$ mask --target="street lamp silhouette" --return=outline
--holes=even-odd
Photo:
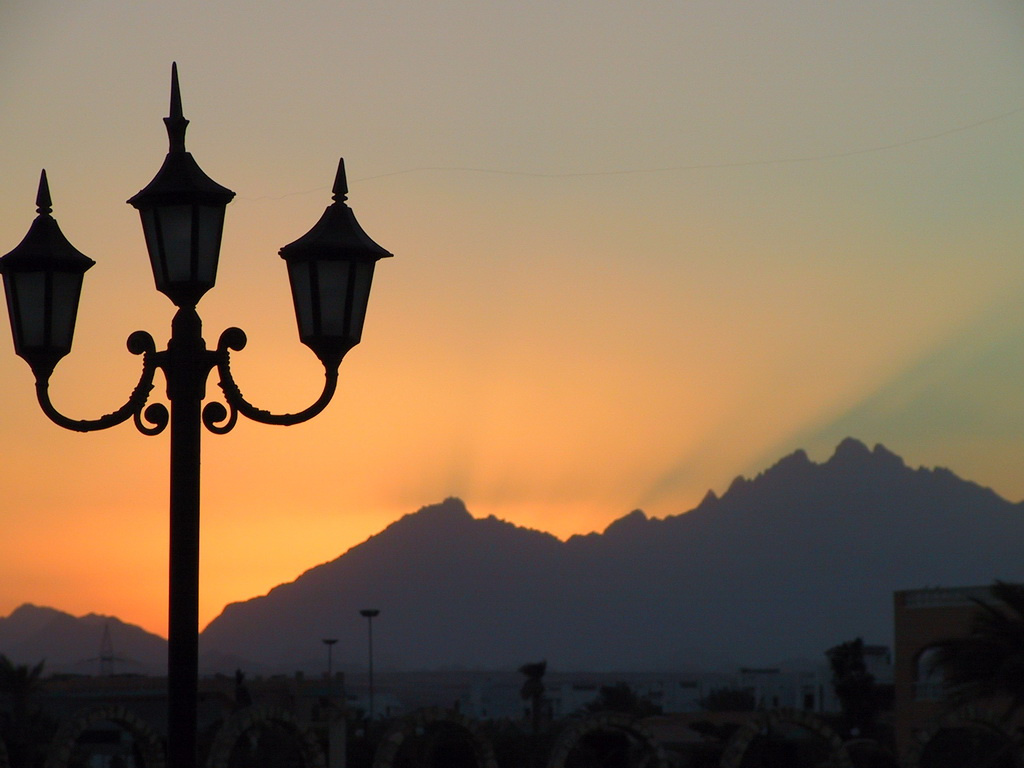
[[[183,117],[176,65],[172,65],[170,115],[165,119],[170,149],[154,180],[127,202],[139,210],[157,290],[166,295],[177,308],[167,349],[159,352],[150,333],[136,330],[127,340],[128,351],[143,358],[140,379],[124,406],[98,419],[78,420],[62,415],[50,401],[48,385],[55,366],[70,350],[84,274],[95,262],[72,246],[51,216],[52,204],[45,169],[41,175],[36,203],[38,214],[21,244],[0,259],[16,354],[27,361],[35,377],[37,398],[44,413],[60,426],[83,433],[108,428],[132,419],[142,435],[157,435],[170,425],[170,540],[168,664],[168,761],[171,768],[195,768],[197,761],[198,596],[199,572],[200,453],[201,424],[214,434],[225,434],[235,426],[239,414],[265,424],[292,425],[311,419],[326,407],[336,390],[339,366],[345,354],[360,341],[375,262],[391,255],[367,236],[345,202],[347,191],[343,160],[339,165],[331,205],[308,233],[279,251],[287,266],[301,342],[310,348],[324,366],[326,384],[315,403],[294,414],[273,414],[252,405],[243,397],[230,371],[230,352],[243,350],[247,337],[238,327],[224,330],[214,351],[207,349],[196,304],[215,284],[225,209],[235,194],[208,177],[185,148],[187,120]],[[148,402],[157,370],[162,371],[170,406]],[[204,405],[207,378],[216,368],[224,402],[212,401]]]
[[[373,618],[379,615],[380,611],[377,609],[362,609],[359,614],[368,619],[368,646],[369,696],[369,721],[372,722],[375,714],[374,703],[374,675],[373,652],[373,633],[372,628]]]
[[[333,661],[332,656],[333,646],[339,641],[335,638],[326,638],[321,641],[327,648],[327,666],[328,688],[328,701],[333,702]]]

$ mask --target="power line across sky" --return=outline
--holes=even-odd
[[[352,184],[412,174],[434,172],[479,174],[557,179],[621,176],[752,167],[817,162],[889,151],[926,142],[969,131],[1014,117],[1024,112],[1024,105],[1012,110],[932,133],[913,137],[898,141],[859,148],[798,156],[646,167],[639,167],[593,171],[547,172],[465,166],[421,166],[351,179]],[[251,197],[239,196],[238,199],[253,202],[267,200],[277,200],[319,192],[328,189],[330,185],[321,185],[312,188],[276,195],[264,195]]]

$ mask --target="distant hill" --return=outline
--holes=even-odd
[[[374,627],[376,664],[385,668],[507,668],[545,657],[556,670],[666,670],[774,663],[795,658],[819,660],[829,646],[859,636],[872,643],[891,643],[892,592],[896,589],[1024,579],[1024,509],[944,469],[912,469],[887,449],[846,439],[826,463],[813,463],[803,451],[796,451],[753,479],[737,478],[720,499],[711,492],[695,510],[657,521],[635,510],[601,532],[564,541],[493,518],[474,519],[458,498],[409,514],[335,560],[316,567],[266,595],[230,605],[201,634],[204,653],[247,658],[266,668],[323,670],[322,637],[340,638],[333,655],[337,666],[365,664],[367,639],[359,608],[380,608]]]
[[[95,675],[105,672],[159,675],[166,673],[166,640],[137,626],[125,623],[114,617],[89,614],[78,618],[55,609],[25,603],[0,621],[0,652],[18,664],[34,664],[45,660],[45,674],[60,673]],[[105,633],[109,633],[110,647],[103,649]]]

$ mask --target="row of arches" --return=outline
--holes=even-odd
[[[910,765],[922,768],[956,768],[960,766],[983,765],[987,768],[1024,768],[1024,746],[1020,739],[1020,732],[1016,735],[1010,732],[1005,718],[998,717],[988,710],[972,707],[965,707],[956,713],[945,717],[920,733],[912,745],[906,761]]]
[[[144,768],[167,768],[165,751],[162,738],[148,722],[123,705],[99,705],[82,709],[61,723],[51,740],[44,768],[68,768],[74,765],[79,739],[91,731],[106,724],[111,724],[129,734],[135,756]],[[313,735],[290,713],[283,709],[271,707],[249,707],[235,713],[226,720],[217,731],[210,745],[207,761],[208,768],[229,768],[233,752],[246,741],[246,737],[262,729],[271,728],[280,731],[298,752],[303,768],[326,768],[323,752]],[[7,751],[0,740],[0,768],[10,768]]]
[[[478,723],[454,711],[429,708],[417,711],[394,722],[383,737],[373,757],[373,768],[399,768],[404,765],[462,765],[477,768],[499,768],[491,743],[482,733]],[[122,705],[100,705],[82,709],[60,725],[53,738],[45,762],[45,768],[67,768],[75,764],[75,753],[80,737],[99,726],[112,723],[130,735],[137,760],[146,768],[167,768],[162,739],[149,723]],[[206,764],[210,768],[231,768],[233,754],[254,732],[271,727],[283,732],[299,754],[302,768],[326,768],[325,758],[319,743],[293,715],[284,709],[268,707],[250,707],[232,714],[218,730],[210,746]],[[603,713],[573,721],[556,739],[547,768],[567,768],[573,752],[596,733],[619,734],[630,748],[645,755],[639,765],[659,768],[666,765],[664,753],[653,735],[640,723],[625,715]],[[4,743],[0,740],[0,768],[11,768]]]
[[[427,708],[394,721],[382,738],[373,757],[373,768],[403,768],[407,766],[464,766],[468,768],[499,768],[492,745],[480,729],[480,724],[455,711]],[[596,713],[568,722],[550,746],[543,764],[548,768],[568,768],[589,762],[588,751],[601,750],[604,764],[634,768],[665,768],[671,764],[660,742],[641,721],[618,713]],[[976,749],[999,750],[998,768],[1024,768],[1020,744],[986,713],[967,710],[938,724],[924,736],[904,764],[924,768],[943,768],[956,750]],[[821,759],[834,768],[858,768],[852,757],[862,745],[844,743],[828,725],[811,713],[796,711],[775,711],[756,714],[729,739],[721,756],[719,768],[746,768],[759,740],[797,728],[816,740]],[[322,746],[288,710],[268,707],[250,707],[233,714],[221,725],[211,743],[206,764],[208,768],[232,768],[234,752],[261,730],[276,729],[288,741],[302,768],[327,768]],[[62,723],[52,740],[45,768],[70,768],[79,737],[101,723],[113,723],[131,735],[138,761],[146,768],[167,768],[162,739],[147,722],[122,705],[87,707]],[[0,768],[11,768],[7,750],[0,741]],[[971,734],[966,741],[954,737]]]

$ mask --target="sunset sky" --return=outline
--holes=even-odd
[[[682,0],[638,3],[294,0],[288,3],[6,0],[0,10],[0,254],[15,248],[31,223],[40,168],[47,169],[56,217],[71,243],[98,263],[87,275],[73,353],[57,368],[50,388],[58,408],[79,419],[118,408],[135,384],[139,362],[123,345],[136,328],[165,343],[173,307],[153,286],[137,214],[125,201],[150,181],[164,157],[171,61],[178,61],[190,151],[210,177],[238,193],[228,212],[218,285],[199,305],[209,344],[230,324],[246,329],[250,343],[232,365],[247,397],[265,409],[296,411],[319,394],[320,365],[297,338],[285,270],[276,250],[308,231],[328,203],[338,157],[347,159],[351,206],[369,235],[395,255],[377,270],[363,342],[345,359],[337,401],[311,423],[286,429],[242,422],[229,436],[204,435],[202,621],[344,552],[402,515],[455,494],[472,511],[565,536],[598,530],[638,506],[653,516],[675,515],[801,446],[820,462],[845,435],[885,445],[914,465],[946,466],[1016,502],[1024,495],[1024,6],[1010,0]],[[65,432],[38,411],[28,365],[14,356],[4,312],[0,340],[3,535],[0,539],[0,616],[24,602],[113,615],[163,634],[166,630],[168,436],[142,437],[130,424],[88,436]]]

